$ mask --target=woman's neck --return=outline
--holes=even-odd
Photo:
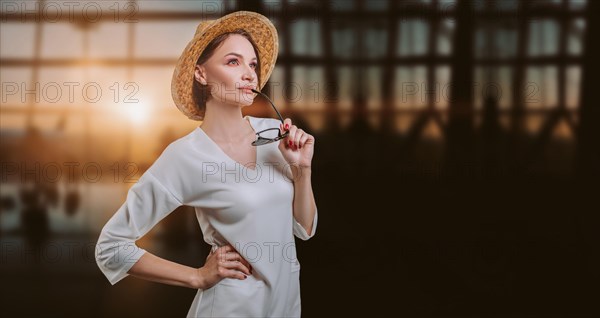
[[[245,140],[250,134],[254,134],[254,132],[248,121],[243,118],[241,111],[241,107],[237,107],[230,105],[210,103],[211,104],[206,105],[206,110],[203,122],[200,126],[204,132],[208,134],[214,141],[230,143]]]

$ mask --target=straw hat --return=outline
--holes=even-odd
[[[275,64],[278,53],[278,38],[277,31],[272,23],[264,16],[255,12],[243,11],[237,11],[215,20],[204,21],[199,24],[193,38],[186,47],[177,62],[172,78],[171,89],[172,97],[176,106],[189,118],[193,120],[202,120],[204,115],[197,107],[192,96],[192,86],[195,80],[194,75],[195,63],[205,48],[215,37],[238,29],[242,29],[249,33],[256,44],[260,62],[260,77],[259,90],[263,87],[270,76]]]

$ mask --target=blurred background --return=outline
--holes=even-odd
[[[598,60],[598,2],[587,0],[423,0],[419,1],[365,0],[309,1],[296,0],[162,1],[1,1],[0,12],[0,157],[1,199],[0,222],[0,311],[3,316],[46,316],[153,317],[186,315],[196,291],[128,278],[112,287],[96,266],[93,250],[101,228],[125,201],[126,193],[169,143],[189,133],[201,123],[189,120],[172,104],[170,82],[175,63],[199,23],[238,10],[258,11],[272,20],[278,30],[280,51],[276,67],[265,89],[283,114],[317,137],[313,168],[313,187],[319,210],[318,234],[309,241],[296,241],[301,264],[303,316],[502,317],[598,317],[599,220],[600,110],[594,97]],[[161,257],[200,268],[208,251],[191,208],[182,205],[137,243]],[[274,117],[268,105],[258,103],[245,109],[247,115]]]

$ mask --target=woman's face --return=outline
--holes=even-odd
[[[211,88],[211,98],[221,103],[243,106],[251,105],[256,94],[250,91],[250,88],[257,89],[258,82],[256,73],[257,59],[253,46],[244,36],[237,34],[230,34],[214,52],[212,56],[202,65],[196,65],[195,77],[203,85],[208,84]]]

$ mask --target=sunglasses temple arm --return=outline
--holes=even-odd
[[[278,116],[282,123],[284,121],[281,115],[277,109],[274,104],[267,95],[259,91],[252,89],[250,89],[254,92],[261,95],[268,100],[268,101],[276,112]]]

